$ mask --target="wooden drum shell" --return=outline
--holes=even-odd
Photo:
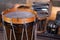
[[[8,37],[8,40],[10,39],[10,30],[12,25],[11,25],[11,21],[13,25],[16,25],[16,27],[13,26],[16,34],[17,40],[22,40],[20,39],[20,36],[19,36],[20,34],[19,33],[22,33],[23,26],[20,25],[23,25],[26,24],[28,27],[27,27],[28,35],[29,35],[29,40],[31,40],[32,30],[33,30],[34,23],[36,19],[36,12],[30,9],[25,9],[25,8],[11,8],[11,9],[9,9],[2,12],[3,15],[2,16],[3,16],[3,21],[4,21],[5,29],[6,29],[7,37]],[[10,13],[10,12],[15,12],[16,10],[22,11],[23,12],[23,11],[30,12],[35,15],[34,16],[30,18],[24,18],[24,19],[23,18],[8,18],[8,17],[4,16],[6,14]],[[25,37],[26,35],[24,34],[24,40],[26,40],[26,37]],[[12,34],[12,40],[14,40],[14,38]],[[25,20],[23,21],[23,20]],[[26,21],[24,22],[24,21]],[[21,27],[20,27],[21,26]],[[34,39],[33,39],[34,40]]]

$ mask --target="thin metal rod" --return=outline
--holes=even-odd
[[[16,40],[16,37],[15,32],[13,27],[13,31],[14,39]]]
[[[37,25],[36,23],[35,30],[35,38],[33,39],[37,40]]]
[[[23,40],[24,29],[23,27],[22,34],[21,40]]]
[[[36,23],[37,20],[35,18],[34,23],[35,21],[35,26],[33,27],[34,29],[34,33],[35,37],[34,35],[34,40],[37,40],[37,21]]]
[[[8,40],[7,36],[6,29],[4,25],[4,18],[3,17],[4,17],[3,13],[5,12],[2,12],[2,23],[3,25],[2,24],[3,28],[4,32],[3,30],[4,34],[3,33],[4,37],[3,39],[5,40]]]
[[[35,21],[35,26],[33,27],[34,31],[34,36],[35,34],[34,39],[35,40],[37,40],[37,20],[35,18],[34,23]]]
[[[27,30],[27,26],[28,25],[24,24],[25,25],[25,29],[27,40],[28,40],[28,35]]]
[[[15,40],[16,40],[16,35],[15,35],[14,27],[13,27],[13,24],[11,20],[11,26],[12,26],[13,35]],[[12,19],[11,19],[12,20]]]
[[[27,27],[25,20],[23,20],[24,24],[25,28],[24,26],[25,30],[27,39],[28,40],[28,38]]]
[[[10,29],[10,40],[11,40],[12,36],[12,29]]]
[[[35,28],[36,24],[34,26],[33,24],[32,35],[31,40],[33,40],[33,37],[35,32]]]

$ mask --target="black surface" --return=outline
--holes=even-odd
[[[52,39],[56,40],[60,40],[60,35],[56,35],[47,33],[41,33],[43,34],[38,34],[37,37],[38,38],[42,37],[43,39],[44,37],[48,39],[50,39],[54,40]]]
[[[58,11],[56,17],[55,24],[58,26],[60,26],[60,11]]]

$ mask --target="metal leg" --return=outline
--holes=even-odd
[[[23,27],[22,33],[21,40],[23,40],[24,29]]]
[[[32,33],[31,40],[33,40],[33,35],[34,31],[34,27],[33,25]]]
[[[11,18],[11,23],[13,35],[15,40],[16,40],[16,37],[13,25],[12,20]]]
[[[33,39],[37,40],[37,23],[34,29],[35,29],[35,38]]]
[[[3,30],[4,34],[3,32],[4,38],[2,39],[7,40],[8,40],[6,31],[5,26],[3,26],[4,32]]]
[[[14,39],[16,40],[16,35],[15,34],[14,27],[12,27]]]
[[[10,29],[10,40],[11,40],[12,34],[12,29]]]
[[[27,40],[28,40],[28,35],[27,30],[27,26],[28,25],[24,24],[25,26],[22,31],[22,36],[21,40],[23,40],[23,36],[24,30],[25,28],[26,36]]]
[[[4,32],[3,30],[4,34],[3,32],[4,37],[3,40],[8,40],[7,36],[6,29],[4,25],[4,18],[3,20],[4,15],[3,14],[5,12],[2,12],[2,23],[3,25],[2,24],[3,28]]]
[[[27,40],[28,40],[28,38],[27,27],[25,29]]]

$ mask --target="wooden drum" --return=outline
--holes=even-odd
[[[5,25],[2,27],[5,27],[5,33],[7,40],[34,40],[34,34],[33,36],[34,32],[34,28],[36,17],[36,12],[30,9],[24,8],[13,8],[6,10],[2,12],[3,24]]]
[[[38,33],[44,33],[46,28],[45,27],[47,18],[47,14],[49,13],[42,11],[38,13],[37,16],[38,21],[37,21]]]

